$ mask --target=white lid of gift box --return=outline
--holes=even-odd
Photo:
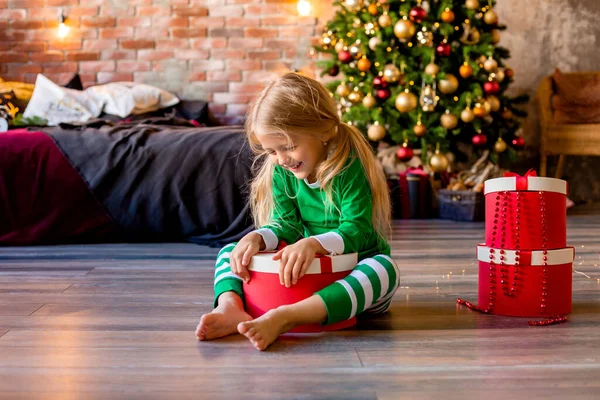
[[[477,245],[477,257],[479,261],[488,262],[492,261],[496,264],[498,264],[502,261],[499,257],[504,256],[504,263],[507,265],[515,265],[516,250],[503,250],[503,254],[500,249],[493,248],[493,253],[490,253],[490,247],[483,245]],[[562,249],[550,250],[547,251],[547,261],[548,265],[559,265],[573,263],[575,253],[573,247],[567,247]],[[526,251],[520,250],[521,260],[522,260],[525,253],[531,253],[531,262],[525,265],[540,266],[544,264],[543,256],[544,257],[543,251]],[[494,255],[494,259],[490,259],[490,254]]]
[[[322,258],[327,258],[331,260],[331,272],[341,272],[351,270],[355,268],[358,262],[358,253],[350,253],[333,256],[324,256],[314,259],[307,270],[306,274],[320,274],[324,272],[321,268],[321,262]],[[273,273],[279,274],[280,260],[276,261],[272,259],[275,253],[259,253],[253,257],[248,269],[256,272]]]
[[[534,191],[541,191],[554,192],[566,195],[567,193],[567,182],[563,180],[552,178],[531,176],[526,178],[527,180],[527,188],[517,188],[517,177],[505,177],[490,179],[484,182],[484,194],[486,194],[503,191],[515,191],[519,190]]]

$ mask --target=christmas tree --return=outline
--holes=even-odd
[[[524,146],[523,138],[516,135],[520,122],[518,118],[527,115],[517,106],[528,101],[528,96],[510,97],[504,94],[513,79],[514,72],[503,63],[510,55],[507,49],[497,46],[504,26],[499,24],[493,0],[346,0],[335,2],[336,14],[327,24],[315,50],[333,55],[330,59],[318,62],[324,73],[341,78],[327,84],[338,103],[343,120],[356,126],[375,142],[383,141],[402,145],[398,150],[398,157],[405,162],[413,157],[413,148],[421,147],[423,160],[436,172],[447,169],[448,160],[438,151],[434,158],[427,160],[428,151],[438,150],[459,153],[457,143],[467,143],[475,147],[475,153],[489,149],[493,161],[516,159],[516,151]]]

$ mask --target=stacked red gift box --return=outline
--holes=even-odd
[[[565,321],[564,315],[572,311],[572,265],[574,258],[574,248],[566,246],[566,204],[567,182],[559,179],[539,177],[531,171],[524,176],[508,173],[502,178],[491,179],[485,182],[486,223],[485,245],[478,245],[479,277],[478,306],[459,300],[472,308],[488,313],[509,316],[544,317],[545,321],[531,323],[541,325]]]

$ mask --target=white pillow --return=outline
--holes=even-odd
[[[56,84],[43,75],[38,73],[32,96],[23,115],[26,118],[37,116],[46,119],[49,126],[54,126],[64,122],[84,122],[92,118],[98,117],[102,110],[102,104],[81,91],[64,88]]]
[[[91,87],[85,90],[88,95],[104,105],[104,112],[108,114],[115,115],[124,118],[132,114],[140,114],[157,110],[177,104],[179,100],[176,96],[169,92],[153,86],[139,83],[129,82],[115,82]]]

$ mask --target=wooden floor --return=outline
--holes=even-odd
[[[213,265],[216,250],[189,244],[113,245],[0,248],[0,398],[98,398],[201,399],[205,398],[324,399],[497,399],[600,398],[600,216],[570,215],[567,240],[577,251],[573,281],[574,311],[567,324],[547,327],[529,327],[526,319],[482,315],[455,305],[456,296],[476,301],[477,285],[475,245],[483,240],[483,224],[442,221],[408,221],[395,223],[393,258],[401,265],[403,286],[398,290],[390,314],[363,321],[354,329],[337,333],[285,335],[266,352],[258,352],[240,335],[213,342],[196,342],[193,331],[201,314],[211,310]]]

